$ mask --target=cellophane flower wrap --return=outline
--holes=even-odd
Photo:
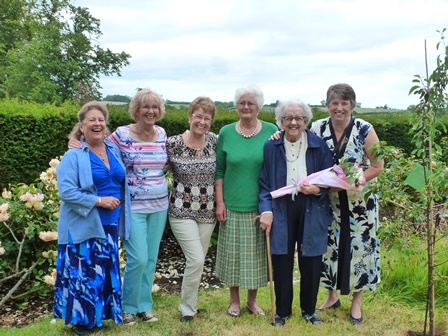
[[[357,163],[350,163],[347,158],[344,157],[340,159],[339,164],[321,171],[312,174],[297,182],[271,192],[272,198],[277,198],[287,194],[292,194],[293,196],[300,192],[300,186],[304,181],[321,187],[333,187],[358,192],[362,190],[365,184],[365,179],[363,174],[363,170],[359,167]]]

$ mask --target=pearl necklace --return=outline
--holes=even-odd
[[[256,133],[258,129],[258,121],[257,119],[257,123],[255,128],[253,132],[249,135],[245,135],[242,131],[241,126],[241,122],[237,123],[238,129],[239,134],[243,136],[245,138],[249,138],[253,137]]]

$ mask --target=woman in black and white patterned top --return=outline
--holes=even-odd
[[[216,113],[216,108],[212,100],[207,97],[198,97],[190,105],[188,116],[190,128],[182,134],[174,136],[168,138],[167,144],[168,164],[173,173],[173,186],[169,200],[168,217],[173,234],[178,241],[186,258],[186,266],[182,286],[182,296],[179,310],[182,315],[180,322],[190,322],[198,312],[197,305],[198,291],[202,275],[204,263],[210,240],[216,224],[214,183],[216,167],[216,144],[217,136],[209,130]]]

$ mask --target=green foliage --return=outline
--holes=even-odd
[[[389,247],[387,251],[383,251],[384,258],[382,260],[382,281],[380,285],[381,292],[386,293],[390,297],[392,301],[410,304],[422,303],[427,301],[427,281],[428,273],[427,268],[426,247],[420,238],[414,235],[410,235],[401,238],[399,234],[394,234],[395,240]],[[436,239],[441,239],[439,242],[438,252],[436,256],[436,264],[440,265],[436,268],[436,275],[437,285],[435,289],[436,307],[448,307],[448,263],[446,263],[446,258],[448,251],[448,239],[440,236]],[[386,240],[390,242],[389,237],[387,237],[386,231],[392,232],[396,227],[395,223],[386,221],[382,223],[383,227],[379,235],[383,243]],[[402,230],[399,232],[407,232]]]
[[[33,292],[44,297],[53,291],[52,284],[55,275],[53,270],[56,264],[57,248],[57,225],[60,201],[57,188],[56,167],[59,163],[59,159],[52,159],[50,163],[50,167],[40,175],[36,182],[29,185],[23,184],[18,184],[3,190],[0,200],[0,233],[2,249],[2,254],[0,258],[0,279],[13,276],[20,277],[22,270],[28,269],[37,261],[37,265],[33,270],[30,281],[21,287],[21,292]],[[46,282],[50,286],[42,286],[42,282]]]
[[[105,101],[116,102],[122,102],[129,103],[129,102],[131,98],[129,96],[121,95],[109,95],[104,98]]]
[[[101,34],[99,20],[91,16],[87,8],[73,6],[70,0],[46,0],[37,2],[29,0],[11,0],[1,3],[6,15],[2,16],[0,24],[8,29],[0,30],[0,80],[0,97],[16,97],[22,100],[27,100],[42,103],[51,102],[59,104],[68,100],[77,102],[81,104],[101,97],[99,79],[100,75],[110,76],[116,74],[120,76],[120,69],[129,64],[130,55],[123,52],[115,53],[108,49],[102,49],[97,42]]]
[[[9,183],[13,184],[22,183],[31,184],[35,179],[45,168],[51,158],[62,155],[67,149],[67,136],[77,121],[76,115],[79,107],[70,103],[66,103],[59,107],[53,104],[21,103],[16,99],[7,100],[0,100],[0,132],[5,135],[0,142],[0,186],[2,188],[6,187]]]
[[[21,102],[17,99],[2,99],[0,103],[0,134],[7,134],[0,142],[0,188],[5,187],[10,183],[15,184],[20,182],[27,183],[33,182],[35,177],[46,167],[48,161],[53,157],[62,155],[67,149],[67,137],[77,120],[76,116],[80,106],[69,102],[58,106],[54,104],[39,104],[31,102]],[[386,118],[382,115],[371,115],[363,117],[374,125],[380,139],[399,148],[403,148],[404,153],[410,154],[414,148],[411,142],[412,137],[407,133],[411,126],[408,116],[401,114],[391,114]],[[171,108],[167,104],[167,112],[164,118],[157,123],[164,128],[169,136],[183,133],[188,127],[188,109]],[[120,126],[134,123],[128,112],[128,104],[120,105],[108,104],[110,115],[108,128],[113,131]],[[236,110],[218,109],[215,120],[211,126],[211,131],[218,134],[222,126],[239,120]],[[314,120],[327,117],[328,113],[318,107],[313,107]],[[270,122],[275,123],[275,117],[273,113],[264,111],[259,114],[260,119]],[[440,160],[444,162],[448,162],[448,152],[442,150]],[[441,148],[448,143],[448,136],[441,136]],[[448,119],[442,119],[444,125],[448,125]]]
[[[445,28],[441,33],[442,37],[441,42],[437,44],[437,50],[443,45],[442,52],[437,58],[437,67],[427,79],[416,74],[413,83],[419,83],[410,89],[410,93],[419,95],[421,102],[412,109],[411,126],[412,142],[415,148],[409,157],[397,150],[383,145],[377,152],[378,156],[385,159],[386,165],[385,172],[380,176],[381,186],[379,193],[385,201],[394,205],[396,209],[391,219],[395,228],[382,231],[392,248],[398,248],[408,259],[405,269],[395,276],[402,292],[408,297],[415,293],[420,299],[428,302],[429,328],[430,334],[434,335],[435,327],[435,307],[440,301],[436,292],[447,289],[446,280],[448,273],[448,261],[446,245],[438,252],[436,243],[440,237],[438,224],[446,211],[447,204],[448,172],[447,164],[441,143],[436,141],[442,138],[446,145],[446,128],[440,119],[447,112],[448,94],[446,90],[448,83],[448,48],[443,44]],[[426,251],[428,258],[414,261],[421,266],[419,273],[411,262],[413,253],[419,248],[420,237],[425,237],[427,242]],[[411,230],[403,228],[406,222],[410,224]],[[421,168],[419,173],[412,169],[416,166]],[[423,181],[419,184],[407,179]],[[443,295],[447,298],[448,291]],[[413,235],[413,229],[418,236]],[[411,274],[408,269],[414,270]]]

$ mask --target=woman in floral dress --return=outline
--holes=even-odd
[[[346,295],[352,292],[353,296],[350,313],[350,320],[357,325],[363,321],[361,306],[362,290],[373,290],[380,281],[380,258],[379,241],[376,236],[378,225],[378,195],[372,194],[365,200],[364,192],[341,191],[329,193],[335,219],[329,229],[328,252],[324,255],[321,285],[329,290],[327,298],[319,309],[336,308],[341,304],[337,293],[339,289],[342,295]],[[334,161],[336,165],[342,157],[348,158],[350,162],[356,163],[364,170],[364,178],[368,182],[376,179],[383,169],[384,161],[376,159],[373,145],[379,142],[376,132],[371,124],[361,119],[351,116],[356,104],[356,95],[352,87],[347,84],[331,85],[327,92],[327,107],[330,114],[329,118],[318,120],[312,124],[311,130],[319,136],[326,142],[333,154]]]

